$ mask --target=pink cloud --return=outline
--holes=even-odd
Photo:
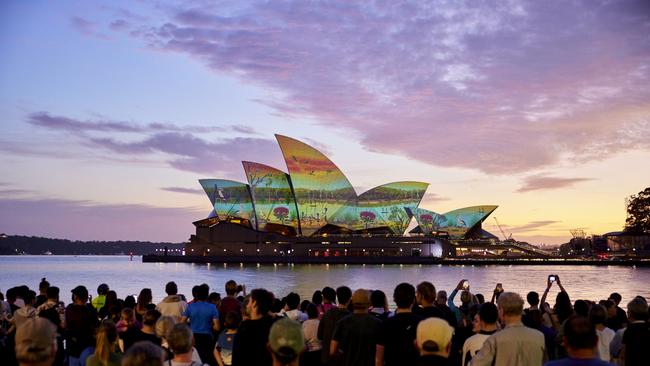
[[[537,190],[542,190],[557,189],[569,187],[581,182],[593,180],[593,178],[566,178],[554,177],[542,175],[536,175],[525,178],[522,186],[516,191],[522,193]]]
[[[331,2],[314,4],[302,1],[264,2],[233,6],[192,8],[171,11],[168,20],[155,25],[142,37],[154,48],[191,55],[216,72],[229,73],[280,92],[278,97],[262,101],[284,116],[311,116],[324,125],[356,131],[367,150],[401,154],[433,165],[471,168],[494,174],[528,171],[555,164],[564,156],[571,155],[579,159],[597,159],[604,140],[608,155],[635,148],[650,150],[650,129],[642,128],[632,147],[623,138],[607,139],[632,123],[637,125],[650,117],[648,80],[650,73],[650,12],[646,1],[619,3],[585,1],[558,3],[513,0],[508,2],[419,4]]]

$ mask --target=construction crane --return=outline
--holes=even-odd
[[[508,236],[507,237],[504,231],[501,226],[496,217],[493,217],[495,221],[497,226],[502,234],[504,238],[504,241],[509,241],[513,240],[512,235],[512,233]]]

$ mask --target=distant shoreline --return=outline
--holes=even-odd
[[[453,266],[472,265],[537,265],[541,266],[556,265],[581,266],[603,266],[650,267],[650,259],[609,260],[571,259],[554,258],[550,259],[445,259],[426,257],[359,257],[355,256],[341,257],[304,257],[282,256],[275,257],[263,256],[186,256],[142,255],[142,263],[184,263],[253,264],[366,264],[374,265],[391,264],[412,264]]]

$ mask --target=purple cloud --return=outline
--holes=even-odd
[[[188,188],[182,187],[162,187],[161,190],[169,192],[180,193],[193,194],[197,194],[201,195],[205,194],[203,190],[199,189]]]
[[[209,208],[163,208],[144,205],[127,204],[123,205],[116,204],[112,205],[85,201],[50,199],[17,199],[0,197],[0,231],[9,234],[19,234],[82,240],[133,240],[156,241],[185,241],[193,231],[192,222],[205,217],[205,212]]]
[[[71,23],[74,28],[82,34],[87,35],[94,35],[95,31],[95,24],[92,22],[88,20],[78,16],[73,16],[70,20]]]
[[[83,120],[71,118],[63,116],[56,116],[44,111],[40,111],[27,115],[27,122],[36,126],[48,128],[54,130],[63,130],[78,133],[93,131],[104,132],[137,133],[148,132],[183,131],[197,133],[205,133],[222,131],[224,127],[216,126],[203,126],[187,125],[181,126],[169,123],[156,122],[145,124],[139,124],[130,122],[110,120]],[[252,128],[246,129],[240,127],[241,131],[237,132],[248,131],[249,135],[255,133]]]
[[[169,165],[177,169],[182,170],[203,173],[223,173],[234,174],[241,172],[241,160],[259,161],[264,160],[275,166],[282,166],[283,162],[276,141],[257,138],[245,138],[219,139],[219,142],[209,142],[187,133],[169,132],[153,135],[141,141],[133,142],[121,142],[111,138],[92,138],[88,140],[88,144],[101,147],[112,151],[116,153],[129,155],[159,152],[173,156],[168,161]]]
[[[130,26],[130,25],[126,20],[122,19],[118,19],[114,21],[112,21],[109,25],[110,29],[114,31],[120,31],[127,30]]]
[[[262,101],[284,116],[309,116],[325,125],[356,131],[367,150],[394,153],[435,165],[472,168],[492,174],[528,171],[555,164],[565,155],[588,161],[631,149],[650,149],[649,100],[650,56],[650,13],[647,2],[578,1],[567,3],[510,0],[484,3],[360,3],[337,1],[316,4],[302,1],[256,2],[247,5],[183,8],[171,12],[168,18],[141,36],[154,48],[191,55],[218,73],[229,73],[280,92],[283,97]],[[633,146],[625,140],[625,130],[637,129]]]
[[[533,175],[535,176],[530,176],[524,179],[523,185],[516,192],[523,193],[536,190],[543,190],[564,188],[569,187],[581,182],[593,180],[593,178],[564,178],[554,177],[542,175]]]

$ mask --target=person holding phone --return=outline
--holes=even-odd
[[[544,292],[540,303],[542,312],[545,314],[549,314],[553,329],[557,331],[560,331],[562,323],[574,313],[572,304],[568,294],[562,285],[559,275],[555,274],[548,275],[547,283],[547,287]],[[556,297],[556,302],[552,310],[546,302],[546,298],[551,287],[556,282],[560,290]]]

